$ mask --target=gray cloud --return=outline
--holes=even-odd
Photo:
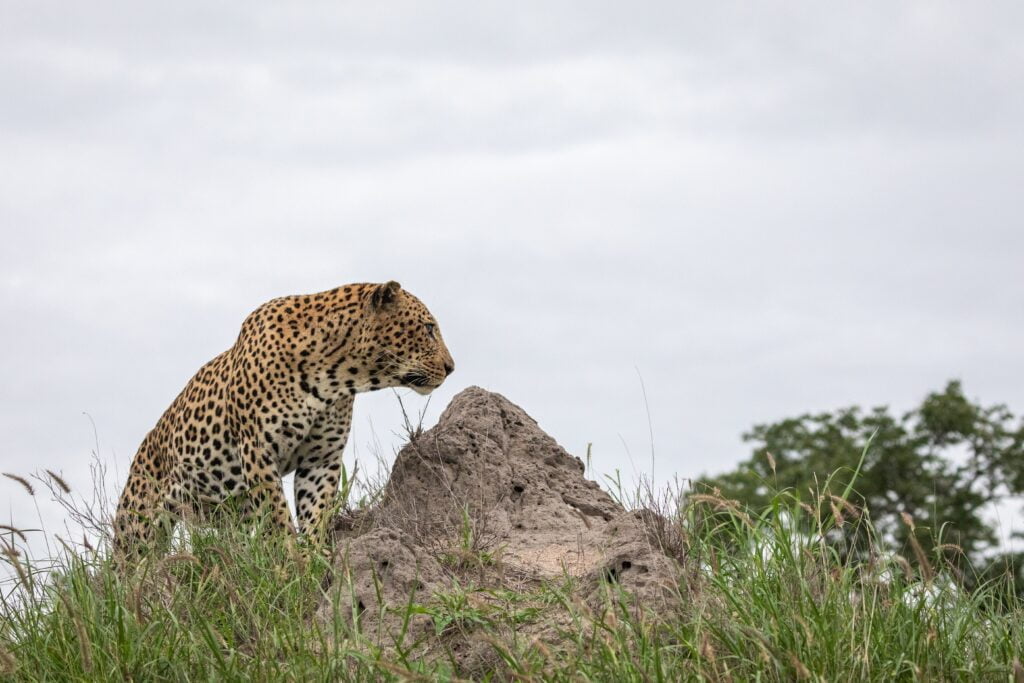
[[[519,402],[574,453],[592,443],[597,472],[649,468],[648,425],[637,370],[647,386],[659,479],[726,468],[747,454],[737,436],[755,422],[852,403],[910,405],[951,377],[962,377],[970,394],[1024,410],[1020,179],[1022,175],[1021,12],[1017,5],[874,4],[793,10],[746,4],[495,4],[281,5],[277,3],[72,6],[10,3],[0,28],[0,227],[0,312],[6,322],[0,365],[4,472],[51,467],[86,487],[94,417],[102,456],[124,472],[138,442],[195,369],[232,342],[246,313],[266,298],[356,281],[399,279],[435,310],[459,368],[430,404],[431,420],[461,386],[480,383]],[[386,455],[400,421],[393,396],[361,396],[349,456],[370,457],[371,423]],[[0,482],[15,520],[35,513],[13,483]]]

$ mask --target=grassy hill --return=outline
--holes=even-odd
[[[6,587],[0,635],[0,670],[6,680],[452,680],[457,678],[559,680],[1024,680],[1019,658],[1024,649],[1024,612],[1006,583],[997,579],[968,594],[945,568],[926,557],[917,571],[902,556],[918,548],[893,549],[876,540],[867,556],[845,557],[830,544],[830,531],[840,524],[870,525],[869,512],[834,499],[830,518],[820,519],[788,492],[777,492],[767,509],[747,510],[710,492],[685,496],[632,497],[632,507],[660,507],[660,514],[644,514],[651,538],[678,562],[677,601],[669,610],[640,609],[610,576],[599,605],[580,600],[578,583],[569,576],[512,590],[487,589],[483,574],[501,569],[500,547],[481,551],[468,528],[435,552],[449,574],[450,589],[431,595],[413,595],[403,604],[391,606],[407,620],[428,619],[432,627],[417,639],[364,632],[346,573],[318,554],[298,550],[270,534],[192,529],[189,541],[123,579],[112,569],[104,549],[68,548],[47,568],[18,554],[19,532],[3,531],[4,556],[17,576],[16,585]]]

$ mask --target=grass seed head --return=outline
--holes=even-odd
[[[32,496],[36,495],[34,489],[27,479],[23,477],[13,474],[4,472],[2,475],[22,485],[25,490]]]
[[[51,470],[47,469],[45,471],[50,478],[61,490],[66,495],[71,493],[71,488],[62,477]]]

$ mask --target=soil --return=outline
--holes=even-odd
[[[414,437],[398,454],[378,506],[337,520],[334,580],[351,585],[351,602],[324,601],[319,618],[328,620],[339,608],[347,619],[358,619],[361,631],[385,646],[396,641],[428,643],[438,624],[430,614],[419,613],[407,620],[407,604],[434,605],[442,595],[471,586],[485,603],[506,590],[525,595],[547,581],[570,585],[582,608],[598,613],[611,595],[631,609],[656,614],[679,600],[679,566],[663,552],[649,532],[651,511],[627,511],[596,483],[585,478],[584,463],[561,448],[529,415],[502,395],[471,386],[455,396],[434,427]],[[450,629],[444,647],[466,674],[494,665],[493,632],[482,638],[466,629]],[[515,625],[516,635],[557,643],[558,631],[569,615],[548,608],[535,622]]]

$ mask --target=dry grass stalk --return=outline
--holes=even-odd
[[[71,492],[71,488],[62,477],[51,470],[44,470],[51,479],[61,490],[65,494],[69,495]]]
[[[19,553],[15,548],[5,543],[3,548],[3,552],[9,563],[14,569],[20,581],[22,586],[29,587],[32,585],[30,578],[20,560]]]
[[[88,635],[80,615],[74,609],[69,599],[64,591],[60,591],[58,594],[70,616],[77,635],[82,665],[86,673],[90,673],[93,668],[93,664],[91,652],[91,643],[88,638]]]
[[[742,510],[741,505],[738,501],[724,498],[717,495],[699,494],[692,494],[688,499],[693,502],[707,504],[714,506],[716,510],[726,510],[738,517],[750,528],[755,528],[748,515]]]
[[[2,475],[22,485],[29,494],[34,497],[35,493],[34,489],[27,479],[17,475],[6,472]]]
[[[21,541],[27,543],[27,538],[23,531],[14,527],[4,524],[0,524],[0,530],[8,532],[18,536]]]

